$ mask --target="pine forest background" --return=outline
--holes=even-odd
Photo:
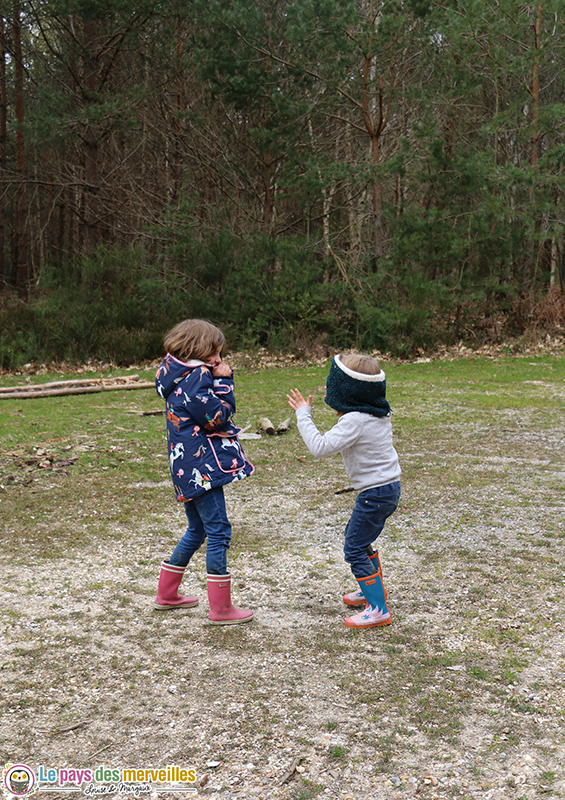
[[[305,348],[323,345],[375,348],[401,355],[458,340],[474,343],[555,331],[565,324],[563,292],[565,128],[565,10],[562,0],[467,0],[113,0],[0,0],[0,203],[0,365],[7,369],[29,360],[108,358],[124,363],[159,355],[164,331],[183,318],[201,315],[223,326],[233,347]]]

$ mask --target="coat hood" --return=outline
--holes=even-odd
[[[187,375],[196,367],[201,366],[206,366],[205,362],[194,359],[184,363],[168,353],[158,369],[156,375],[156,388],[157,392],[163,399],[167,399],[170,394]]]

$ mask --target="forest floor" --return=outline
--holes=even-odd
[[[385,366],[403,477],[403,498],[378,543],[394,624],[362,632],[346,629],[342,594],[355,588],[342,556],[343,529],[356,495],[349,492],[340,459],[315,460],[306,452],[294,425],[288,434],[243,442],[257,473],[226,491],[234,537],[229,559],[234,579],[234,603],[255,610],[252,623],[224,628],[208,624],[203,552],[188,567],[183,589],[201,598],[197,608],[159,613],[152,608],[160,562],[169,555],[184,529],[184,513],[174,502],[167,471],[163,417],[147,413],[162,408],[157,397],[146,391],[15,401],[1,400],[0,509],[3,545],[0,561],[0,671],[1,699],[0,764],[25,764],[44,777],[38,793],[62,798],[63,778],[71,796],[252,798],[359,800],[426,799],[535,800],[565,797],[565,357],[564,352]],[[314,419],[327,430],[335,419],[322,402],[326,363],[242,366],[237,378],[239,424],[256,431],[258,416],[269,415],[276,424],[289,414],[284,395],[292,385],[315,395]],[[194,770],[195,781],[168,790],[153,781],[115,782],[125,769],[167,768],[170,764]],[[2,385],[27,381],[24,376],[3,376]],[[63,775],[60,770],[92,770],[92,780],[76,772]]]

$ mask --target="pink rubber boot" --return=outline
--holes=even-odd
[[[186,568],[172,565],[167,562],[162,562],[159,579],[157,596],[154,602],[154,608],[157,610],[171,610],[175,608],[190,607],[196,606],[199,602],[197,597],[179,595],[178,590]]]
[[[238,609],[233,606],[231,602],[231,575],[225,575],[223,576],[207,574],[207,586],[210,609],[209,617],[212,623],[217,625],[236,624],[248,622],[253,618],[253,612],[248,609]]]
[[[343,598],[343,602],[349,606],[362,606],[366,605],[366,600],[360,588],[359,590],[346,594]],[[374,564],[376,559],[377,572],[381,575],[381,581],[382,579],[382,570],[378,550],[374,554],[369,557]],[[387,590],[383,587],[384,589],[385,603],[387,599]]]
[[[347,605],[352,607],[359,606],[366,606],[366,600],[362,591],[359,588],[359,590],[346,594],[343,598],[343,602]]]

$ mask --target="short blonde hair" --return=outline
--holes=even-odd
[[[381,370],[379,362],[375,359],[369,356],[365,355],[349,353],[350,354],[340,354],[340,360],[342,364],[351,370],[363,374],[372,375],[376,375],[380,374]]]
[[[221,330],[207,321],[199,319],[188,319],[179,323],[166,334],[164,341],[165,351],[182,361],[187,361],[191,359],[205,360],[218,351],[223,349],[225,345],[225,337]]]

